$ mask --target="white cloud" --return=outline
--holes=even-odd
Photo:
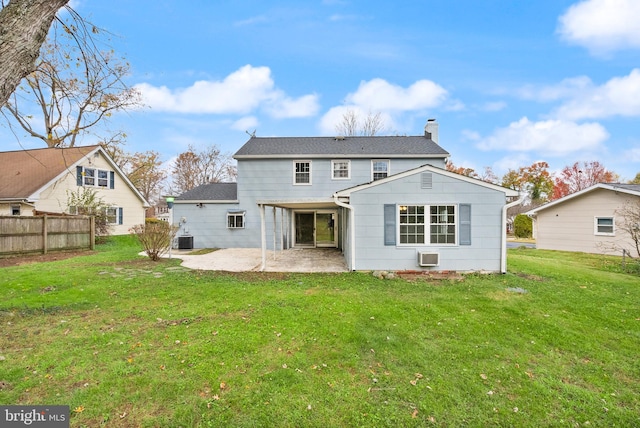
[[[347,95],[346,99],[347,103],[359,106],[376,111],[387,111],[391,110],[400,111],[408,111],[424,109],[434,107],[439,105],[447,98],[447,91],[443,88],[430,80],[420,80],[406,88],[392,84],[383,79],[377,78],[366,82],[362,82],[356,92]]]
[[[559,84],[541,87],[530,85],[523,87],[516,91],[519,97],[528,100],[532,100],[544,102],[554,101],[564,99],[575,97],[587,90],[591,90],[594,86],[590,78],[586,76],[578,76],[570,78],[563,79]]]
[[[603,85],[596,87],[587,85],[570,100],[558,108],[554,113],[559,118],[570,120],[601,118],[616,116],[640,116],[640,69],[634,69],[628,76],[616,77],[611,79]]]
[[[252,132],[253,129],[257,128],[259,122],[257,118],[253,116],[246,116],[234,122],[231,126],[232,129],[243,131],[247,131]]]
[[[567,41],[585,47],[594,54],[601,55],[616,50],[628,48],[640,48],[640,4],[639,0],[583,0],[571,6],[559,19],[558,33]]]
[[[335,134],[335,126],[342,121],[344,113],[350,110],[355,112],[358,116],[363,118],[370,114],[380,114],[386,130],[395,129],[396,125],[394,117],[401,113],[414,111],[421,112],[430,108],[441,106],[447,101],[448,93],[443,87],[429,80],[420,80],[405,88],[398,85],[392,84],[381,78],[377,78],[369,81],[362,81],[355,92],[347,94],[344,105],[331,107],[322,118],[319,124],[319,128],[323,134]]]
[[[259,108],[263,108],[275,117],[298,117],[315,115],[319,107],[317,101],[317,95],[306,95],[296,99],[288,97],[283,91],[276,89],[269,67],[254,67],[250,65],[246,65],[219,81],[201,80],[186,88],[172,89],[165,86],[156,87],[147,83],[142,83],[135,86],[142,94],[144,103],[155,110],[184,113],[225,114],[247,114]]]
[[[579,124],[574,122],[559,120],[552,120],[533,122],[524,117],[518,121],[511,123],[508,127],[495,130],[493,134],[481,140],[477,145],[481,150],[504,150],[514,152],[536,152],[545,156],[558,156],[596,149],[610,136],[604,127],[597,123],[589,123]]]

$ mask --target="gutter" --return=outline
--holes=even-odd
[[[333,197],[335,204],[348,210],[349,210],[349,214],[350,236],[350,256],[351,260],[350,267],[351,271],[355,271],[355,236],[355,218],[354,207],[346,203],[340,201],[337,195],[334,193]]]
[[[518,195],[519,199],[503,206],[502,211],[502,221],[501,244],[501,273],[504,274],[508,271],[506,269],[507,249],[506,240],[507,236],[506,225],[507,214],[507,210],[512,207],[519,205],[523,202],[524,198]]]

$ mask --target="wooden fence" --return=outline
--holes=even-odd
[[[37,216],[0,216],[0,257],[4,256],[34,253],[41,253],[45,254],[51,251],[76,250],[82,249],[91,250],[95,249],[95,221],[93,216],[57,216],[44,214]]]

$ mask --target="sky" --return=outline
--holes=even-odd
[[[388,135],[422,135],[427,118],[439,121],[439,144],[451,154],[451,162],[480,172],[490,166],[496,175],[540,161],[548,162],[552,173],[576,162],[598,161],[625,181],[633,179],[640,167],[640,0],[406,0],[398,2],[370,0],[274,0],[270,1],[166,0],[72,0],[71,6],[90,22],[112,33],[112,47],[131,64],[131,73],[125,81],[142,92],[145,107],[110,117],[109,128],[127,133],[126,152],[158,151],[168,163],[191,144],[199,149],[215,145],[225,153],[234,154],[254,132],[258,136],[333,136],[344,112],[352,109],[362,117],[380,112]],[[7,136],[11,149],[42,147],[38,141]],[[94,143],[88,137],[81,144]]]

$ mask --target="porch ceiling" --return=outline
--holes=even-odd
[[[334,208],[338,207],[333,199],[299,199],[295,200],[258,200],[256,204],[261,205],[289,209],[321,209]]]

